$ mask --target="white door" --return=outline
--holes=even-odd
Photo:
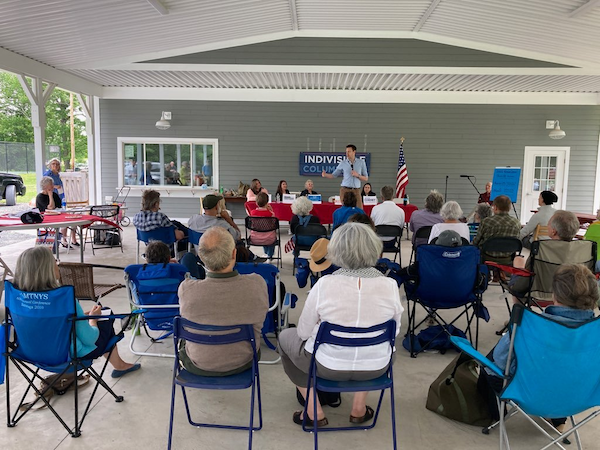
[[[546,190],[555,192],[558,197],[558,202],[553,206],[557,209],[564,209],[566,204],[567,187],[570,151],[570,147],[525,147],[524,158],[524,163],[522,192],[521,215],[520,219],[523,224],[529,220],[538,206],[538,199],[541,192]]]

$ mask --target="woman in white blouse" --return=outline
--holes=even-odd
[[[346,223],[336,230],[328,247],[327,258],[341,268],[332,274],[322,277],[309,293],[297,327],[283,330],[279,337],[279,348],[285,372],[306,400],[307,394],[306,386],[314,341],[322,321],[344,326],[366,328],[394,319],[399,333],[401,316],[403,311],[396,282],[386,277],[374,267],[382,250],[381,240],[369,226],[359,223]],[[321,346],[316,356],[319,376],[337,381],[358,380],[367,380],[379,377],[387,370],[391,351],[388,343],[367,347],[343,347],[328,345]],[[367,392],[357,392],[354,396],[350,418],[351,423],[364,423],[373,418],[373,408],[366,405]],[[320,404],[317,404],[317,426],[324,426],[328,423]],[[303,422],[302,410],[293,414],[293,421],[298,424]],[[308,408],[307,425],[313,426],[313,408]],[[312,389],[308,401],[312,405]]]
[[[431,243],[434,238],[438,237],[441,232],[447,230],[455,231],[462,237],[469,241],[470,239],[469,229],[467,224],[459,221],[460,218],[463,217],[463,212],[459,204],[455,201],[447,201],[442,207],[440,211],[440,215],[444,219],[443,223],[434,224],[430,234],[428,243]]]
[[[539,196],[538,201],[539,206],[538,210],[521,230],[520,235],[524,247],[531,250],[531,241],[534,233],[538,225],[547,226],[549,220],[557,210],[551,206],[558,201],[557,195],[551,191],[542,191]],[[543,239],[548,239],[547,235],[540,238]]]

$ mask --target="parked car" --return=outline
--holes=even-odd
[[[6,200],[6,206],[14,206],[16,203],[16,195],[24,196],[26,192],[26,188],[20,175],[4,172],[0,172],[0,194],[2,198]]]

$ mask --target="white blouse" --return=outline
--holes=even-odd
[[[311,290],[308,296],[297,327],[298,336],[305,341],[305,350],[312,354],[316,337],[321,321],[348,327],[367,328],[394,319],[397,324],[396,336],[400,331],[400,321],[404,309],[401,305],[398,286],[395,281],[382,275],[374,278],[353,276],[351,272],[340,271],[336,274],[323,276]],[[389,362],[391,351],[388,343],[365,347],[344,347],[326,344],[320,346],[316,357],[319,363],[332,370],[365,371],[372,371],[384,368]]]

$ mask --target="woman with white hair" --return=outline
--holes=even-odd
[[[291,205],[291,209],[294,215],[292,217],[290,221],[290,231],[295,235],[296,230],[299,225],[304,226],[308,224],[320,224],[320,219],[316,216],[310,214],[313,207],[313,203],[306,197],[297,197]]]
[[[434,224],[430,234],[428,243],[431,243],[433,239],[437,238],[442,231],[449,230],[456,231],[460,236],[470,242],[470,237],[469,228],[467,224],[460,221],[463,216],[463,212],[459,204],[455,201],[447,201],[442,207],[440,211],[440,215],[444,219],[443,223]]]
[[[76,348],[78,357],[85,359],[94,359],[103,355],[107,358],[114,368],[111,378],[117,378],[137,370],[142,366],[138,363],[134,364],[125,362],[120,356],[116,345],[110,354],[104,352],[109,342],[115,335],[113,327],[114,319],[98,320],[91,317],[88,321],[80,320],[75,322],[76,336]],[[18,290],[29,292],[49,291],[60,287],[58,266],[49,248],[42,246],[37,246],[26,250],[18,257],[13,283]],[[102,307],[96,304],[85,314],[78,301],[76,307],[77,317],[96,316],[101,314]]]
[[[42,214],[47,210],[52,210],[59,209],[62,207],[60,195],[55,190],[54,178],[45,175],[40,182],[40,186],[41,192],[36,197],[36,209],[37,207]],[[67,227],[59,229],[62,236],[61,245],[66,248],[71,246],[70,245],[67,240]],[[75,228],[71,228],[71,244],[77,246],[81,245],[77,242],[76,237],[77,233]]]
[[[400,330],[400,322],[403,311],[396,282],[386,277],[374,267],[381,253],[383,244],[377,235],[369,226],[359,223],[346,223],[338,228],[332,237],[327,250],[327,259],[340,268],[332,274],[323,276],[310,291],[296,329],[291,327],[282,331],[279,337],[279,348],[285,372],[303,396],[312,405],[313,389],[308,395],[306,386],[315,337],[322,321],[344,326],[366,328],[395,319],[397,326],[396,335]],[[379,377],[387,371],[391,352],[388,343],[355,348],[331,346],[322,346],[316,356],[317,368],[320,377],[336,381],[367,380]],[[357,392],[354,396],[350,417],[351,423],[363,423],[373,419],[374,409],[366,405],[367,392]],[[321,427],[329,424],[320,405],[317,401],[317,418],[312,417],[314,409],[308,408],[307,426],[312,426],[313,420],[317,419],[317,426]],[[301,425],[303,421],[303,411],[293,413],[293,421]]]

